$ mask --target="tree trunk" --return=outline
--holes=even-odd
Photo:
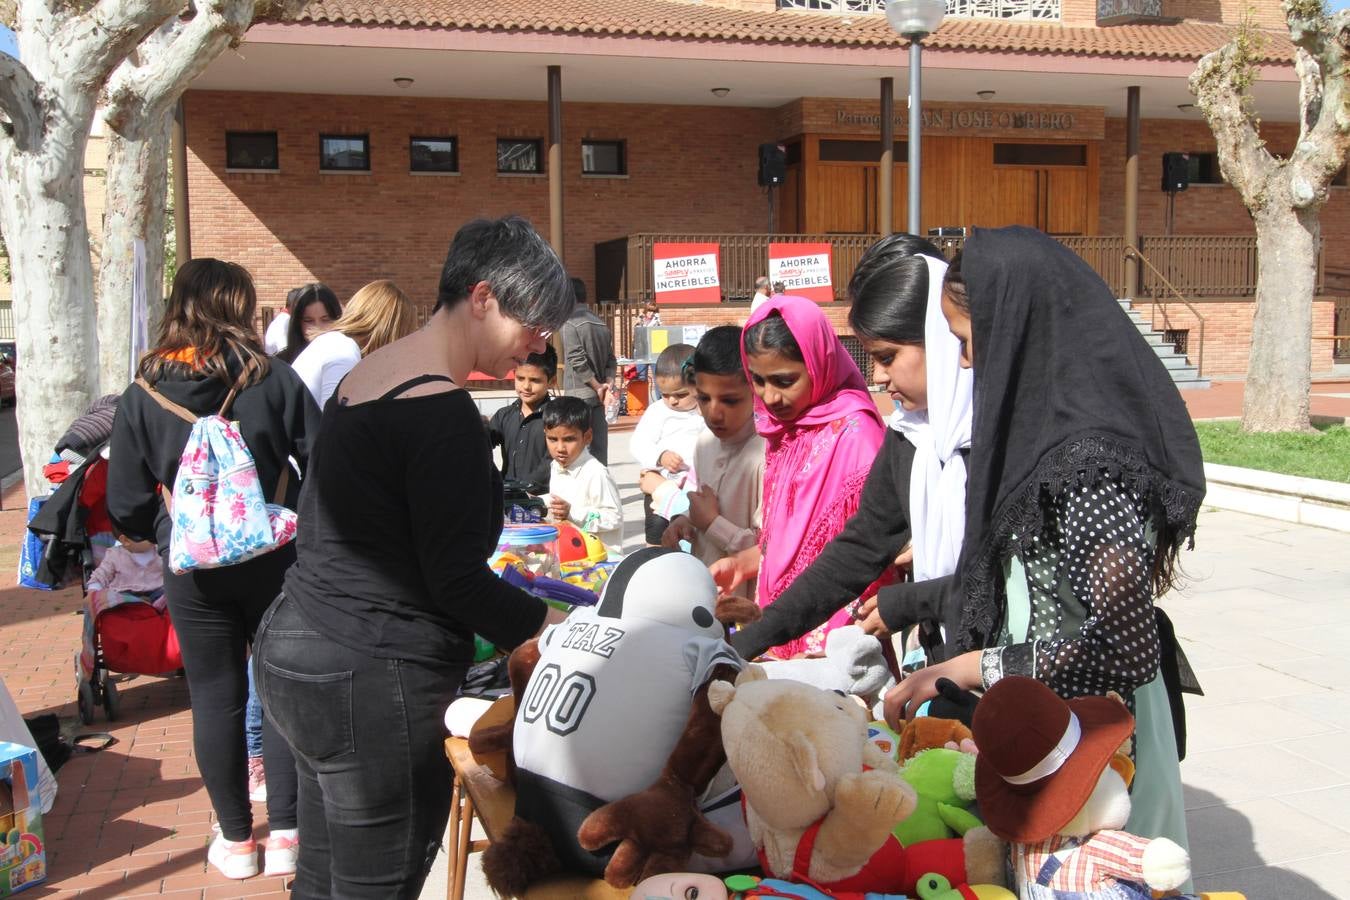
[[[17,354],[17,413],[26,491],[30,497],[46,493],[47,483],[41,472],[53,453],[55,443],[92,400],[95,383],[96,342],[93,313],[93,280],[83,194],[83,164],[88,128],[63,129],[47,138],[38,152],[3,154],[4,184],[21,188],[0,192],[0,230],[16,238],[9,241]]]
[[[1315,288],[1317,248],[1319,237],[1318,209],[1295,210],[1286,202],[1272,202],[1255,215],[1259,268],[1250,357],[1244,395],[1243,430],[1247,432],[1310,431],[1310,393],[1312,302]]]
[[[127,136],[113,131],[109,133],[106,192],[107,201],[97,311],[99,349],[98,381],[100,393],[120,393],[129,382],[132,361],[130,347],[134,269],[134,242],[138,237],[144,241],[146,258],[146,289],[150,339],[153,344],[163,304],[164,237],[168,159],[172,120],[172,111],[147,117],[143,125]]]

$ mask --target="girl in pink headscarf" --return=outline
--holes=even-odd
[[[741,356],[755,393],[755,427],[767,440],[758,596],[760,608],[770,605],[813,560],[858,508],[861,491],[886,430],[861,374],[816,303],[797,296],[774,296],[751,315],[744,332]],[[854,621],[851,604],[809,634],[768,651],[778,658],[823,653],[825,636],[832,629]],[[869,596],[883,583],[879,580],[862,595]]]

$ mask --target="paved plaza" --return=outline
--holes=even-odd
[[[1244,891],[1250,899],[1313,900],[1350,897],[1350,660],[1342,650],[1350,643],[1350,535],[1227,512],[1204,512],[1195,551],[1184,557],[1187,587],[1164,601],[1207,695],[1188,699],[1190,751],[1183,768],[1197,888]],[[59,773],[60,797],[46,824],[52,866],[49,883],[27,896],[78,895],[89,898],[156,896],[191,898],[284,896],[281,878],[229,882],[208,869],[204,855],[211,823],[210,806],[193,761],[186,688],[182,680],[139,677],[122,683],[123,719],[110,727],[119,744],[100,754],[74,757]],[[10,587],[0,592],[0,673],[25,715],[54,710],[69,721],[75,718],[72,660],[81,633],[77,591],[44,594]],[[0,517],[0,566],[13,573],[23,521],[18,488],[9,490]],[[640,540],[640,504],[634,465],[614,467],[627,505],[629,544]],[[444,855],[423,897],[444,897]],[[467,897],[488,899],[474,859]],[[627,434],[615,434],[610,447],[616,460],[626,456]]]

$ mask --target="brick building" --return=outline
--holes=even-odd
[[[722,290],[728,303],[747,297],[759,256],[731,272],[730,245],[772,232],[845,241],[905,227],[905,39],[890,31],[878,0],[589,0],[562,5],[546,0],[376,0],[360,5],[316,0],[298,22],[256,24],[239,50],[217,59],[184,98],[187,185],[192,253],[234,259],[253,271],[264,303],[279,303],[288,288],[309,280],[325,280],[343,297],[374,278],[390,278],[429,303],[449,236],[468,218],[520,212],[553,237],[567,265],[601,301],[645,298],[651,259],[629,235],[668,235],[723,241]],[[1215,253],[1224,276],[1183,282],[1185,305],[1154,284],[1143,308],[1157,328],[1192,334],[1205,319],[1206,375],[1242,374],[1250,331],[1254,261],[1251,220],[1218,171],[1213,139],[1185,85],[1199,57],[1229,40],[1246,2],[1226,0],[948,0],[948,18],[924,43],[923,228],[1029,224],[1091,247],[1114,273],[1124,232],[1127,90],[1138,87],[1140,118],[1138,226],[1143,252],[1173,276],[1194,259]],[[1269,147],[1288,150],[1295,138],[1298,86],[1277,0],[1257,0],[1255,22],[1267,31],[1255,97]],[[1323,212],[1324,266],[1332,284],[1350,265],[1350,203],[1339,185]],[[885,79],[893,79],[895,157],[890,197],[883,196],[879,157]],[[786,147],[787,180],[772,198],[757,182],[758,146],[767,141]],[[1164,152],[1189,152],[1190,189],[1169,197],[1161,188]],[[684,309],[674,316],[687,321],[737,320],[744,308],[725,305]],[[1334,298],[1316,303],[1314,334],[1331,334]],[[1331,369],[1332,342],[1314,343],[1314,372]],[[836,249],[834,287],[841,294],[851,256]],[[1180,236],[1227,236],[1230,244],[1177,242]]]

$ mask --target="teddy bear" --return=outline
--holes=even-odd
[[[562,870],[604,877],[614,887],[627,887],[649,875],[674,871],[730,871],[754,864],[754,855],[736,797],[739,793],[722,751],[719,721],[707,702],[708,684],[716,679],[734,678],[744,663],[726,641],[724,628],[715,618],[716,588],[706,566],[692,556],[663,548],[646,548],[626,557],[614,570],[597,605],[578,609],[515,651],[508,662],[517,711],[509,727],[482,733],[470,744],[476,753],[509,745],[516,796],[515,817],[483,855],[487,883],[501,896],[519,896],[535,881]]]
[[[975,787],[984,821],[991,831],[1011,843],[1014,875],[1023,900],[1147,900],[1157,892],[1173,892],[1190,879],[1188,852],[1167,837],[1143,838],[1122,831],[1131,811],[1128,787],[1134,764],[1119,750],[1134,730],[1134,719],[1119,698],[1090,696],[1064,700],[1041,682],[1024,676],[1008,676],[994,683],[977,706],[972,727],[977,747]]]
[[[746,823],[765,875],[814,885],[825,891],[913,894],[920,876],[933,871],[956,883],[1002,883],[1005,846],[984,827],[973,828],[961,839],[922,842],[906,849],[891,832],[919,803],[914,789],[899,777],[896,763],[867,739],[867,713],[861,706],[836,693],[791,680],[769,680],[757,666],[749,666],[733,683],[718,680],[709,687],[708,698],[713,711],[721,715],[722,744],[743,792]]]

